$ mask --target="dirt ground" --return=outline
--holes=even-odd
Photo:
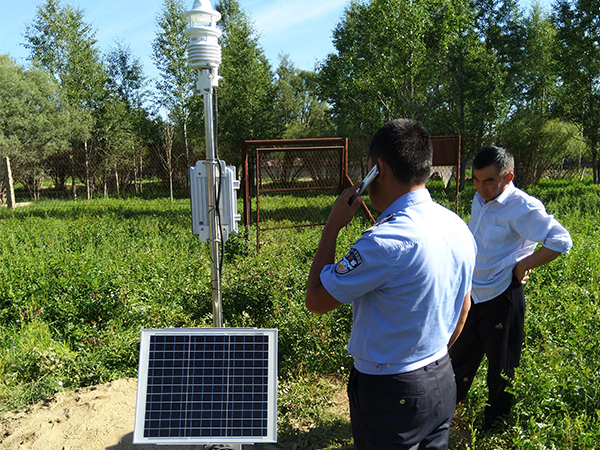
[[[137,378],[128,378],[101,385],[58,394],[48,401],[39,403],[25,410],[9,412],[0,421],[0,449],[6,450],[157,450],[155,445],[136,445],[132,443],[134,425],[137,384]],[[285,445],[268,445],[243,446],[244,450],[262,450],[285,449]],[[346,396],[337,396],[333,399],[337,408],[343,412],[347,407]],[[204,446],[167,446],[169,450],[190,450]]]

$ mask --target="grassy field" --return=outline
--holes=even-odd
[[[26,406],[66,390],[136,375],[140,328],[212,326],[211,264],[208,247],[191,234],[189,201],[100,199],[80,202],[42,202],[14,210],[0,209],[0,413]],[[545,181],[528,191],[544,201],[548,209],[571,231],[575,246],[570,254],[534,271],[526,288],[528,304],[525,347],[513,390],[518,400],[506,432],[483,436],[476,431],[481,422],[485,398],[484,377],[481,371],[466,402],[458,407],[451,445],[452,449],[600,449],[600,267],[600,186],[583,181]],[[344,306],[324,316],[309,315],[304,306],[304,285],[320,234],[320,227],[261,232],[261,251],[257,254],[254,230],[231,236],[225,246],[225,264],[223,270],[223,312],[228,327],[276,327],[279,331],[279,437],[295,448],[351,448],[350,430],[346,415],[334,408],[334,398],[343,393],[345,380],[352,363],[344,349],[351,326],[351,309]],[[261,198],[261,208],[317,208],[326,217],[333,196],[288,200]],[[360,214],[347,228],[338,243],[340,256],[369,224]],[[453,192],[433,182],[431,188],[434,198],[454,210]],[[461,195],[460,214],[466,221],[474,190],[470,185]]]

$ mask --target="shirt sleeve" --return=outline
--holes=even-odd
[[[325,266],[321,272],[320,277],[322,283],[326,290],[339,302],[347,304],[368,292],[380,289],[389,279],[390,266],[385,248],[374,236],[360,238],[344,257],[335,264]]]
[[[561,253],[568,254],[573,244],[570,234],[553,216],[547,213],[542,203],[535,199],[536,201],[525,204],[520,210],[515,222],[517,230],[522,237],[533,242],[540,242],[545,247],[549,249]]]

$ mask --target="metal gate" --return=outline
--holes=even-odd
[[[348,173],[348,138],[319,138],[317,139],[270,140],[252,140],[244,142],[242,160],[243,165],[242,176],[242,184],[244,191],[244,225],[249,226],[253,220],[251,197],[255,197],[255,217],[257,232],[257,251],[260,247],[260,232],[267,230],[324,225],[324,220],[320,211],[305,207],[294,208],[292,203],[301,201],[331,191],[339,193],[351,183]],[[288,207],[269,210],[261,207],[261,197],[270,195],[288,196]]]

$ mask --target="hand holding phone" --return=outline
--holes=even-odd
[[[350,200],[350,203],[352,203],[356,197],[361,195],[372,181],[374,180],[379,173],[379,170],[377,164],[375,164],[363,180]]]

